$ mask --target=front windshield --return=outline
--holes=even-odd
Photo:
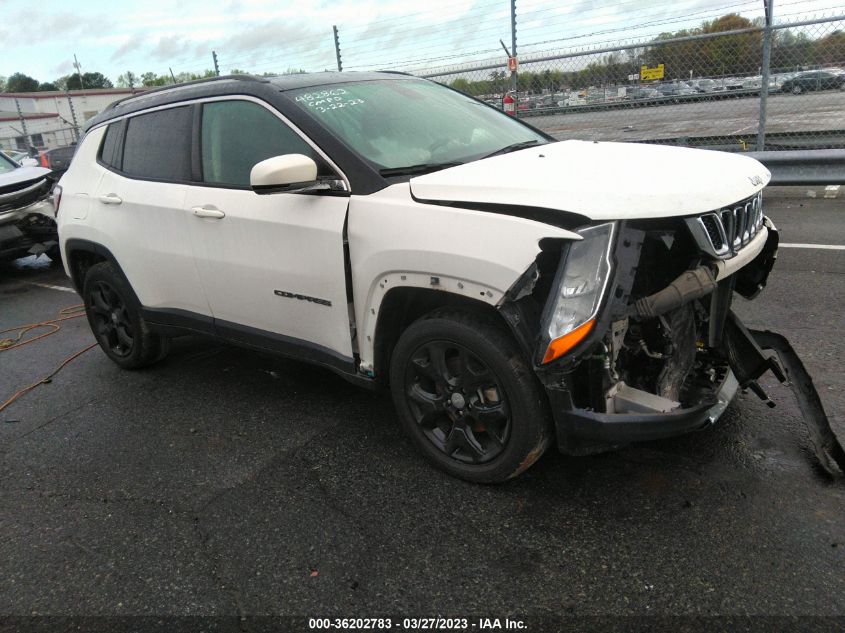
[[[431,82],[412,79],[398,79],[342,84],[291,91],[295,102],[354,150],[380,169],[395,169],[414,165],[462,163],[482,157],[515,144],[545,143],[548,139],[510,117],[466,96]]]
[[[21,166],[9,158],[2,152],[0,152],[0,173],[4,173],[13,171],[15,169]]]

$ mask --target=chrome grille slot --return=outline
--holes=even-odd
[[[762,191],[754,196],[735,205],[711,212],[686,220],[689,227],[700,248],[705,252],[717,258],[724,259],[732,257],[756,236],[763,224],[762,199]]]
[[[724,245],[724,236],[721,225],[716,218],[713,217],[711,213],[702,217],[701,220],[704,227],[711,242],[715,249],[721,249]]]

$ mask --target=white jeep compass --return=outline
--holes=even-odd
[[[92,120],[56,195],[61,247],[67,273],[83,297],[90,325],[105,354],[127,370],[149,365],[167,354],[169,337],[196,332],[325,366],[363,386],[389,385],[402,425],[424,455],[449,473],[472,481],[493,482],[513,477],[532,465],[552,441],[568,454],[583,454],[700,429],[716,422],[740,386],[760,391],[755,381],[765,370],[779,370],[729,308],[735,292],[751,298],[764,286],[776,255],[777,233],[761,211],[761,191],[771,175],[759,162],[740,155],[662,146],[571,141],[560,142],[486,104],[429,81],[392,73],[319,73],[270,78],[226,77],[147,92],[118,102]]]

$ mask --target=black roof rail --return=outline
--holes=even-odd
[[[181,87],[226,80],[253,81],[265,83],[269,83],[268,79],[249,74],[234,74],[229,75],[210,77],[157,87],[119,99],[113,102],[106,107],[103,112],[109,111],[126,102],[153,94],[170,90]]]
[[[375,72],[378,72],[387,74],[404,75],[402,76],[419,77],[411,73],[403,71],[391,70],[379,70]]]

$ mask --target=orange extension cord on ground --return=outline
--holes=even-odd
[[[60,322],[85,316],[84,305],[80,304],[62,309],[56,319],[42,322],[15,327],[0,331],[0,335],[18,332],[15,336],[8,338],[0,338],[0,353],[10,351],[24,346],[57,333],[61,328]],[[3,411],[18,399],[40,385],[49,383],[58,372],[71,362],[86,352],[96,347],[98,343],[93,343],[62,361],[51,373],[17,392],[0,404],[0,412]],[[30,338],[23,338],[30,332],[45,328],[49,330]]]

